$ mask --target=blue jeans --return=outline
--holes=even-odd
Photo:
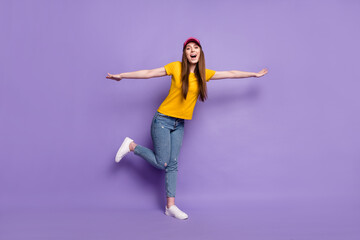
[[[184,131],[184,119],[176,118],[172,117],[156,112],[153,118],[151,128],[151,134],[154,147],[154,151],[140,145],[137,145],[134,150],[135,154],[142,157],[155,167],[162,170],[165,170],[165,175],[166,185],[165,183],[167,197],[175,197],[176,188],[177,176],[178,169],[177,168],[178,164],[177,159],[181,148]]]

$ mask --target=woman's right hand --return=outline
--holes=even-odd
[[[107,75],[106,78],[111,79],[118,81],[120,81],[122,78],[120,74],[113,75],[113,74],[108,73],[108,77]]]

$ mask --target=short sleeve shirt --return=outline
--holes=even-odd
[[[198,98],[198,85],[195,73],[189,73],[189,85],[188,94],[185,100],[182,95],[181,69],[181,64],[180,60],[175,62],[172,62],[164,66],[166,71],[167,75],[171,75],[171,84],[168,96],[167,96],[158,109],[158,112],[170,116],[189,120],[192,119],[193,112]],[[206,80],[207,82],[212,78],[215,73],[215,70],[206,69]]]

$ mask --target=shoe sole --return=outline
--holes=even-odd
[[[188,217],[184,218],[178,218],[175,216],[167,212],[165,212],[165,215],[172,217],[173,217],[180,220],[184,220],[188,219]]]
[[[116,163],[120,162],[121,159],[128,153],[130,152],[126,152],[123,156],[122,154],[122,157],[120,153],[124,151],[124,148],[128,147],[129,144],[127,143],[129,138],[128,137],[126,138],[125,139],[122,144],[118,150],[115,158],[115,162],[118,162]]]

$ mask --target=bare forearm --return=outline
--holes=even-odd
[[[108,76],[106,76],[107,79],[111,79],[114,80],[119,81],[125,78],[133,78],[142,79],[158,77],[166,76],[167,74],[165,67],[159,67],[161,68],[157,68],[149,70],[142,70],[131,72],[122,73],[114,75],[109,73],[108,72]]]
[[[243,78],[252,77],[256,77],[256,73],[252,72],[247,72],[235,70],[229,72],[233,73],[232,74],[232,77],[230,78]]]
[[[143,79],[150,78],[149,74],[149,70],[138,70],[140,71],[129,72],[117,74],[121,76],[121,78],[128,78],[139,79]]]

